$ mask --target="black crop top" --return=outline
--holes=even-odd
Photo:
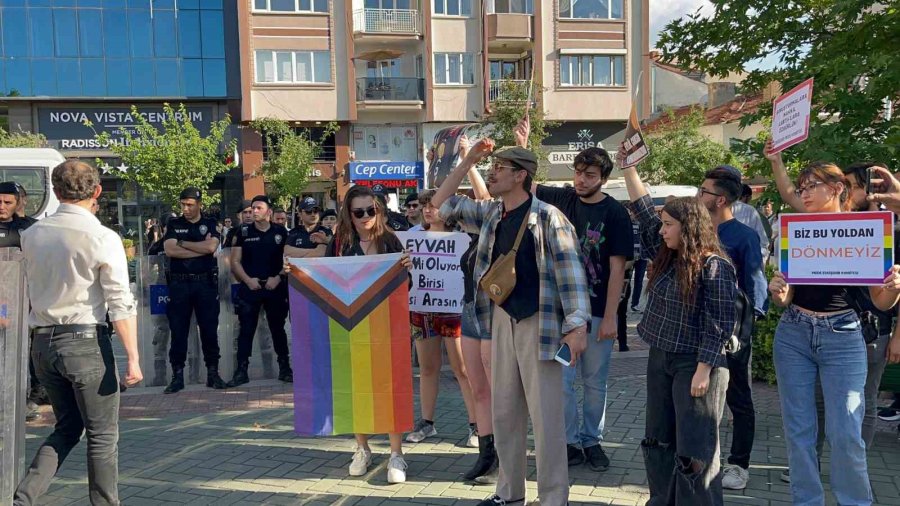
[[[793,287],[794,292],[793,296],[792,303],[806,310],[816,312],[836,312],[851,309],[852,307],[848,301],[846,293],[847,288],[842,286],[820,285],[797,285]]]

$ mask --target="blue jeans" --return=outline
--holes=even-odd
[[[844,505],[871,505],[873,500],[867,471],[866,450],[861,433],[865,408],[864,395],[867,373],[867,354],[858,317],[853,311],[822,317],[808,315],[791,306],[783,315],[776,330],[774,346],[774,359],[791,475],[791,489],[794,505],[822,505],[825,500],[817,462],[816,448],[817,426],[815,391],[817,377],[821,383],[825,407],[826,434],[832,451],[831,487],[837,503]]]
[[[607,381],[614,339],[597,340],[602,318],[594,317],[591,324],[591,330],[587,338],[587,347],[574,367],[563,367],[563,381],[565,397],[565,409],[564,407],[567,444],[586,448],[600,444],[604,427],[607,396]],[[580,431],[578,421],[578,406],[575,389],[575,382],[578,369],[580,370],[583,383],[583,421]]]

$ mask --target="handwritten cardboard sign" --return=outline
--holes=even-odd
[[[413,283],[409,293],[409,303],[410,311],[460,314],[462,311],[464,292],[464,284],[460,261],[462,256],[469,247],[470,237],[464,233],[436,232],[396,232],[406,249],[410,251],[413,266],[411,272]]]
[[[789,284],[826,285],[881,285],[893,263],[894,232],[892,212],[882,211],[872,212],[788,214],[782,214],[780,218],[781,241],[780,248],[780,269]]]
[[[811,102],[813,91],[813,79],[810,78],[776,99],[773,105],[773,116],[771,134],[773,146],[772,152],[776,153],[801,142],[808,138],[811,112]]]

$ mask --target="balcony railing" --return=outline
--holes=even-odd
[[[353,16],[354,26],[354,32],[381,34],[419,34],[419,18],[417,10],[401,9],[361,9],[355,11]]]
[[[384,78],[380,77],[372,78],[357,78],[356,89],[357,101],[424,101],[424,79],[418,78]]]
[[[524,103],[528,100],[528,96],[530,80],[515,80],[506,79],[502,80],[490,80],[489,97],[490,102],[520,102]]]

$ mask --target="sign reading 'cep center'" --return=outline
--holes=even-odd
[[[410,162],[395,162],[378,161],[374,162],[353,162],[349,164],[350,174],[350,179],[354,181],[361,180],[407,180],[422,179],[424,171],[424,165],[422,161]]]

